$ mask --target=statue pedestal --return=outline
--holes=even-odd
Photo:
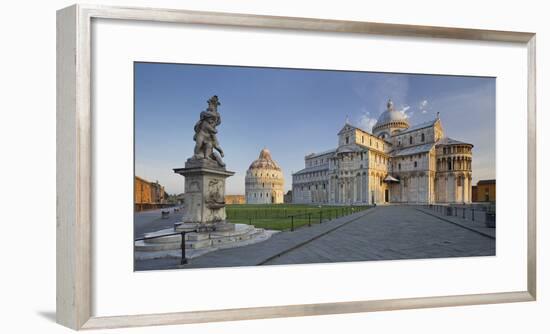
[[[167,257],[180,257],[182,244],[181,236],[173,232],[184,232],[185,238],[186,257],[190,259],[216,250],[243,246],[264,241],[270,238],[274,231],[269,231],[246,224],[232,224],[226,220],[225,201],[225,180],[236,173],[226,170],[215,161],[208,159],[189,159],[183,168],[174,169],[175,173],[182,175],[185,179],[184,205],[185,209],[181,224],[177,224],[174,229],[165,229],[150,233],[146,233],[145,237],[156,237],[150,239],[137,241],[134,243],[136,258],[143,259],[151,259]]]
[[[185,165],[185,168],[174,169],[174,172],[185,177],[185,187],[184,198],[185,212],[181,225],[176,229],[181,230],[193,230],[200,229],[222,231],[234,230],[234,225],[226,222],[225,201],[225,179],[235,174],[235,172],[228,171],[220,167],[214,162],[207,160],[195,160],[189,159]]]

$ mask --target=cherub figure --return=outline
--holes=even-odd
[[[221,123],[221,118],[217,110],[217,106],[220,105],[217,96],[214,96],[208,100],[209,106],[206,111],[201,112],[199,121],[194,126],[195,134],[193,138],[196,143],[194,150],[194,159],[200,160],[205,159],[210,159],[216,161],[221,167],[225,167],[225,163],[221,159],[224,155],[223,151],[220,146],[216,136],[217,132],[216,126]],[[219,155],[214,151],[215,150],[219,151]]]

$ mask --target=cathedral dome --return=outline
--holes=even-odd
[[[281,170],[281,169],[276,162],[272,159],[270,151],[266,148],[264,148],[260,153],[259,158],[252,162],[250,166],[249,165],[249,169],[268,169]]]
[[[376,124],[374,125],[373,130],[375,135],[383,134],[385,137],[390,135],[397,131],[409,128],[409,123],[406,115],[402,112],[394,109],[393,103],[391,99],[387,102],[387,108],[379,117]]]

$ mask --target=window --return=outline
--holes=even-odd
[[[361,139],[363,145],[364,143],[364,136],[361,136]]]
[[[421,135],[421,141],[424,142],[425,142],[425,135],[423,132]]]
[[[349,138],[347,135],[345,139],[346,144],[349,144]]]
[[[448,170],[452,170],[452,164],[451,160],[448,160],[447,164],[448,168]]]
[[[457,186],[461,186],[462,185],[461,178],[460,176],[457,180]]]
[[[401,170],[401,165],[399,162],[398,166],[398,170]]]
[[[370,138],[369,143],[370,146],[372,146],[372,138]]]
[[[409,144],[413,144],[413,138],[411,135],[409,138]]]
[[[417,165],[417,161],[414,162],[414,166],[416,169]]]

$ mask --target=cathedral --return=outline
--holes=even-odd
[[[338,147],[334,149],[305,156],[305,168],[292,175],[292,183],[293,203],[338,204],[428,203],[471,203],[472,159],[472,151],[473,145],[446,137],[439,116],[431,121],[411,126],[403,113],[394,109],[393,103],[389,99],[386,110],[379,117],[371,133],[347,123],[343,127],[338,134]]]

